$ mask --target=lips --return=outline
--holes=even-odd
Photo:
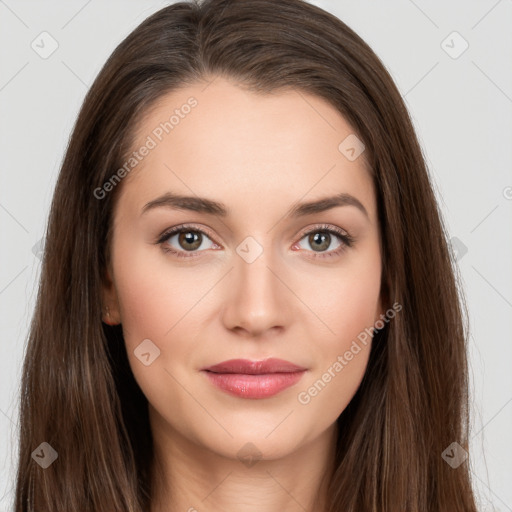
[[[203,369],[202,373],[208,378],[209,382],[221,390],[233,396],[250,399],[258,399],[269,398],[294,385],[302,378],[307,369],[282,359],[270,358],[265,360],[257,361],[238,359],[226,361]]]
[[[285,360],[273,358],[268,358],[268,359],[257,361],[252,361],[244,359],[234,359],[222,362],[212,366],[203,369],[203,370],[215,373],[225,373],[238,374],[255,375],[277,373],[288,373],[307,370],[306,369],[290,362]]]

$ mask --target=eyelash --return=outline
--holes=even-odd
[[[319,232],[332,234],[340,239],[341,245],[337,249],[322,253],[318,253],[313,258],[325,258],[338,256],[348,248],[352,247],[355,240],[353,237],[343,230],[334,226],[325,225],[319,225],[301,235],[299,241],[310,234]],[[187,258],[194,258],[196,253],[201,251],[191,252],[181,251],[177,251],[164,244],[172,235],[183,232],[198,232],[206,236],[210,239],[214,238],[209,233],[192,225],[183,224],[167,230],[160,235],[155,243],[162,246],[163,252],[170,253],[178,257]]]

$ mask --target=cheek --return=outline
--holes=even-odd
[[[121,272],[117,280],[117,290],[125,339],[127,343],[134,343],[145,338],[159,338],[165,327],[171,320],[167,311],[166,315],[167,304],[162,299],[159,288],[160,284],[152,269],[131,264],[129,272]],[[125,261],[126,266],[130,265],[130,261]]]
[[[116,288],[121,316],[123,334],[129,363],[135,379],[144,394],[151,404],[159,404],[159,408],[165,409],[165,398],[168,398],[174,388],[174,382],[168,371],[175,373],[170,362],[187,358],[186,354],[181,353],[187,349],[183,344],[175,343],[170,347],[169,342],[181,326],[180,320],[186,313],[188,301],[180,290],[180,285],[173,277],[177,272],[170,276],[165,274],[165,270],[153,255],[147,251],[132,249],[131,253],[118,259],[116,269]],[[166,391],[162,392],[163,387]]]
[[[119,238],[117,260],[114,255],[116,288],[120,309],[124,339],[130,364],[135,377],[146,394],[150,395],[153,389],[170,377],[164,370],[176,373],[176,365],[186,365],[191,362],[200,326],[199,318],[203,310],[203,298],[215,283],[214,276],[200,278],[195,270],[171,265],[164,254],[157,248],[148,248],[126,237],[125,242]],[[159,355],[150,366],[143,365],[137,357],[138,348],[144,340],[149,340],[156,346],[155,351]],[[130,246],[132,251],[123,250]]]
[[[317,356],[311,376],[300,389],[297,398],[299,403],[305,407],[309,416],[321,418],[320,423],[324,425],[332,424],[349,404],[360,385],[366,370],[372,343],[372,329],[376,308],[376,292],[371,293],[358,287],[347,287],[330,296],[337,306],[326,317],[334,334],[324,337],[317,337],[315,345]]]
[[[148,375],[154,373],[154,368],[160,365],[163,358],[162,345],[165,335],[178,320],[183,308],[183,295],[174,291],[175,283],[167,277],[162,275],[162,269],[157,260],[158,254],[152,247],[150,251],[139,241],[131,240],[127,237],[118,237],[117,253],[113,255],[117,296],[119,304],[123,333],[129,360],[134,374],[138,380],[139,375]],[[154,346],[145,342],[159,357],[148,367],[144,366],[136,355],[138,348],[144,340],[150,340]]]
[[[185,285],[183,273],[179,268],[173,269],[166,263],[165,257],[158,247],[150,247],[138,240],[132,240],[126,235],[123,239],[120,235],[118,242],[118,250],[114,257],[114,261],[116,288],[120,309],[123,327],[127,343],[137,343],[146,338],[158,340],[162,340],[175,323],[186,313],[187,305],[193,298],[195,288]]]
[[[380,273],[369,270],[365,273],[359,274],[354,273],[347,277],[330,295],[333,299],[328,306],[327,316],[331,321],[338,344],[338,349],[342,349],[367,328],[373,326],[379,315],[380,279]]]
[[[371,250],[354,253],[349,262],[337,271],[330,273],[329,278],[317,280],[318,285],[309,299],[316,308],[315,312],[328,328],[327,335],[322,336],[310,334],[310,339],[316,339],[317,363],[310,378],[302,387],[297,401],[325,416],[326,423],[333,422],[346,407],[356,392],[366,371],[372,341],[373,327],[380,314],[380,293],[381,271],[380,256],[377,245]]]
[[[367,247],[348,253],[346,259],[336,268],[325,269],[320,275],[317,271],[314,281],[308,280],[309,286],[308,303],[328,330],[322,329],[322,332],[327,332],[327,336],[316,336],[320,341],[324,354],[332,355],[336,351],[345,351],[360,333],[373,326],[380,314],[380,299],[381,267],[380,254],[377,242],[372,240]]]

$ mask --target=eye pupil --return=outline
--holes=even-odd
[[[321,250],[324,250],[328,248],[330,244],[330,234],[321,232],[317,232],[309,236],[309,241],[312,247],[316,250],[315,247]]]
[[[201,233],[189,231],[184,231],[179,234],[179,244],[186,250],[192,250],[196,249],[201,246],[202,238]],[[183,246],[183,242],[185,242],[192,245],[192,247]]]

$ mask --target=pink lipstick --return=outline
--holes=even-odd
[[[307,369],[281,359],[270,358],[265,360],[255,361],[240,359],[230,360],[202,369],[202,372],[206,375],[210,382],[222,390],[234,396],[252,399],[261,399],[273,396],[297,383],[305,373]]]

